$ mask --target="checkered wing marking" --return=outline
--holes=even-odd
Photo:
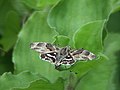
[[[85,50],[82,48],[83,49],[76,50],[72,52],[71,51],[71,55],[72,55],[74,60],[78,60],[82,61],[91,60],[96,58],[95,54],[94,54],[87,50]]]
[[[56,51],[60,48],[58,48],[53,45],[49,43],[41,42],[35,42],[30,44],[30,48],[40,53],[41,54],[47,53],[58,52]]]
[[[59,48],[49,43],[41,42],[33,42],[35,43],[31,43],[30,48],[38,52],[39,53],[40,53],[39,57],[43,60],[47,61],[53,64],[55,64],[56,69],[57,68],[61,65],[63,64],[64,65],[73,65],[77,60],[80,61],[78,60],[82,61],[91,60],[96,58],[95,54],[94,54],[87,50],[82,49],[84,48],[77,50],[71,50],[70,47],[67,46],[62,48]]]
[[[49,44],[51,43],[39,42],[33,42],[35,43],[31,43],[30,48],[38,52],[39,53],[41,54],[39,55],[40,59],[47,61],[53,64],[55,64],[57,52],[58,52],[59,48],[54,46],[55,45]]]
[[[49,53],[46,53],[42,54],[41,53],[39,57],[43,60],[47,61],[53,64],[55,64],[57,52],[53,52]]]
[[[72,56],[69,54],[64,58],[64,59],[60,61],[61,64],[68,65],[72,65],[77,61],[75,60],[74,60]]]

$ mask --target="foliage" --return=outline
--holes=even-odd
[[[1,0],[0,3],[0,52],[1,50],[0,57],[0,73],[2,74],[0,78],[0,90],[65,90],[118,90],[120,82],[119,79],[120,71],[119,67],[120,61],[119,63],[120,55],[119,57],[120,51],[120,41],[119,43],[120,35],[120,25],[119,27],[120,19],[120,0],[77,0],[76,1],[72,0],[36,0],[32,1],[28,0],[12,0],[14,1],[6,0],[7,1]],[[42,42],[48,42],[56,44],[62,47],[68,45],[75,49],[84,48],[96,54],[98,58],[92,61],[82,62],[78,62],[72,66],[68,69],[61,69],[61,71],[56,70],[53,65],[47,62],[43,61],[38,58],[39,54],[31,50],[30,49],[30,43],[35,41]],[[12,62],[6,64],[2,61],[10,62],[12,57]],[[14,63],[14,72],[12,72],[13,68]],[[6,69],[9,65],[10,69]]]

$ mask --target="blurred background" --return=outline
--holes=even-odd
[[[23,3],[19,2],[19,0],[0,0],[0,74],[3,74],[5,72],[9,72],[9,71],[13,72],[14,64],[13,66],[12,59],[12,55],[14,46],[17,40],[17,36],[22,27],[22,26],[25,22],[29,16],[30,14],[33,10],[29,8]]]
[[[14,65],[12,61],[12,55],[15,44],[17,40],[17,37],[20,31],[24,24],[27,20],[27,19],[31,14],[33,11],[38,9],[38,8],[32,8],[23,3],[21,3],[17,0],[0,0],[0,75],[1,75],[5,72],[13,72],[14,70]],[[110,60],[111,70],[113,73],[112,79],[112,83],[113,83],[118,87],[117,89],[119,90],[120,80],[120,11],[118,10],[114,12],[110,15],[108,22],[106,24],[105,28],[107,31],[107,35],[104,41],[104,52],[108,57],[109,55]]]

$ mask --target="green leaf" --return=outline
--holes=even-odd
[[[91,61],[85,61],[87,62],[82,61],[84,62],[80,61],[78,62],[70,68],[71,71],[77,73],[76,76],[77,74],[78,79],[83,78],[81,77],[88,73],[90,72],[88,71],[90,71],[96,67],[100,65],[108,60],[106,56],[102,54],[99,54],[99,55],[98,59]]]
[[[94,53],[97,54],[97,53],[102,51],[103,47],[102,44],[102,36],[103,26],[105,21],[99,20],[101,21],[98,21],[92,22],[84,26],[78,30],[74,36],[74,41],[76,49],[77,48],[83,48],[89,50]]]
[[[58,34],[55,38],[55,40],[54,44],[59,45],[59,47],[64,47],[68,45],[70,40],[69,39],[67,36],[59,35]]]
[[[2,0],[0,0],[0,9],[1,7],[0,12],[0,30],[2,30],[5,22],[6,16],[9,11],[13,10],[13,7],[11,1],[7,0],[6,1]]]
[[[111,8],[108,1],[102,1],[102,2],[96,1],[95,0],[93,4],[93,2],[89,0],[89,1],[78,0],[75,2],[71,0],[68,2],[64,0],[62,0],[52,9],[48,17],[48,21],[49,25],[57,31],[60,35],[64,35],[70,37],[70,44],[72,46],[71,44],[74,44],[73,47],[75,46],[75,48],[83,48],[88,50],[94,53],[101,58],[97,61],[94,61],[90,63],[91,62],[86,62],[84,65],[84,62],[79,62],[79,64],[77,65],[73,65],[76,67],[72,67],[69,69],[80,74],[77,75],[80,77],[90,70],[92,65],[93,66],[97,63],[98,63],[97,65],[101,64],[102,62],[106,60],[106,58],[100,55],[99,52],[102,52],[103,48],[102,39],[103,28],[105,23],[105,19],[107,19]],[[96,3],[99,8],[96,8],[95,4],[94,3]],[[72,39],[74,42],[75,43],[71,43]],[[106,11],[103,10],[106,8]],[[81,3],[81,5],[78,4]],[[87,7],[84,6],[88,5],[87,6]],[[102,3],[103,2],[104,2],[104,4]],[[83,69],[83,73],[82,71]]]
[[[39,10],[43,8],[44,7],[46,7],[54,4],[59,0],[46,0],[48,1],[44,0],[36,0],[32,1],[28,0],[21,0],[21,2],[25,4],[31,8]]]
[[[45,81],[43,80],[47,81],[39,75],[38,74],[34,74],[29,72],[23,72],[19,74],[15,75],[13,75],[9,72],[10,73],[4,73],[0,78],[0,90],[10,90],[17,87],[17,88],[20,87],[24,88],[29,86],[31,82],[32,83],[34,81],[38,80]]]
[[[19,24],[20,19],[17,13],[13,11],[10,11],[7,15],[5,22],[4,29],[4,33],[1,39],[0,38],[0,43],[3,47],[4,50],[7,51],[12,47],[13,47],[13,46],[15,43],[17,39],[17,35],[20,29],[20,22]],[[15,18],[10,18],[13,17]]]
[[[28,88],[23,89],[19,89],[17,88],[13,90],[64,90],[64,84],[63,79],[59,78],[55,83],[51,83],[46,81],[40,80],[38,80],[32,83],[31,84]]]
[[[23,0],[14,0],[11,2],[13,6],[15,11],[20,15],[22,24],[23,24],[24,18],[26,20],[31,14],[33,11],[34,10],[32,10],[25,5],[22,1]]]
[[[105,53],[108,57],[109,55],[110,62],[108,64],[110,65],[107,65],[109,69],[108,71],[110,72],[109,86],[109,90],[119,90],[120,86],[119,87],[120,83],[119,81],[120,75],[120,68],[119,70],[120,66],[120,60],[119,62],[120,58],[120,46],[119,48],[120,44],[120,40],[119,42],[120,38],[120,24],[119,26],[120,20],[120,12],[117,12],[115,13],[110,16],[110,20],[108,22],[107,27],[109,32],[108,36],[105,40]]]
[[[17,35],[20,29],[20,18],[17,12],[15,11],[11,1],[7,0],[6,1],[2,0],[0,2],[0,9],[1,7],[0,12],[0,37],[1,35],[0,42],[1,46],[3,46],[3,50],[6,51],[7,51],[12,48],[17,38]]]
[[[89,50],[97,55],[98,55],[98,53],[102,51],[103,48],[102,43],[102,30],[104,26],[105,20],[105,18],[106,20],[110,11],[111,7],[107,1],[102,1],[102,2],[96,1],[92,2],[91,0],[86,1],[80,0],[78,0],[75,2],[71,0],[68,1],[62,0],[52,9],[48,17],[48,21],[49,25],[53,28],[61,35],[65,35],[69,37],[70,37],[70,45],[71,47],[73,43],[71,43],[72,39],[75,43],[75,48],[84,48],[88,50]],[[94,3],[96,3],[99,8],[96,8],[95,4]],[[103,12],[105,8],[106,10],[107,11]],[[90,67],[86,68],[89,70]],[[85,73],[87,70],[86,71],[83,70]],[[87,6],[87,7],[84,6],[88,5]],[[74,38],[74,39],[71,38],[75,37]],[[76,71],[75,68],[74,71]],[[102,3],[103,2],[104,2],[104,4]],[[83,75],[82,72],[81,74]],[[98,21],[95,21],[96,20]],[[87,67],[87,64],[86,65]],[[94,67],[94,64],[93,65]],[[79,66],[80,68],[80,65]]]
[[[116,12],[120,10],[120,0],[111,0],[112,2],[113,7],[112,5],[113,8],[113,12]]]
[[[105,55],[107,55],[109,59],[109,60],[96,67],[96,65],[94,69],[93,69],[83,77],[77,85],[76,90],[119,90],[120,88],[120,84],[119,79],[120,75],[119,71],[120,73],[120,66],[119,68],[120,62],[120,40],[119,42],[120,38],[120,25],[119,27],[120,19],[119,21],[120,17],[119,18],[120,14],[119,12],[116,13],[111,15],[109,19],[110,19],[107,24],[108,32],[107,38],[105,39],[104,43],[105,47],[104,45],[105,50],[104,50]]]
[[[107,69],[107,73],[109,73],[108,77],[105,73],[104,75],[106,75],[107,79],[106,77],[107,81],[109,79],[108,85],[109,83],[109,88],[107,89],[112,90],[119,90],[120,86],[119,87],[120,84],[119,79],[120,75],[119,71],[120,72],[119,66],[120,68],[119,64],[120,66],[120,60],[119,62],[120,58],[120,54],[119,56],[120,52],[120,46],[119,48],[120,44],[120,41],[119,43],[120,37],[120,32],[118,33],[111,33],[111,31],[108,35],[108,36],[105,41],[105,48],[106,46],[105,50],[105,54],[109,57],[109,61],[105,64],[106,65],[102,67]],[[115,30],[114,28],[113,30]]]
[[[48,42],[52,43],[54,41],[53,37],[56,35],[55,31],[50,29],[46,22],[46,20],[47,12],[34,12],[24,26],[19,35],[18,40],[15,47],[13,55],[13,61],[15,65],[15,72],[18,73],[25,70],[28,70],[32,72],[36,72],[40,74],[45,77],[52,82],[53,82],[60,76],[60,72],[56,70],[55,71],[54,65],[50,64],[52,63],[46,62],[44,61],[39,58],[39,54],[34,51],[30,49],[30,43],[35,42]]]
[[[108,0],[101,0],[103,1],[95,0],[96,1],[90,0],[77,0],[75,1],[71,0],[67,1],[65,0],[61,0],[51,11],[48,18],[48,22],[51,27],[55,28],[57,32],[61,35],[65,35],[71,37],[73,37],[73,35],[78,28],[80,28],[87,23],[92,22],[90,21],[101,20],[107,19],[111,9],[111,5],[108,3],[112,2]],[[97,4],[97,9],[96,7]]]
[[[0,44],[2,49],[7,52],[9,50],[13,47],[16,41],[18,33],[21,27],[20,26],[22,21],[24,21],[24,19],[27,15],[28,17],[28,12],[29,12],[27,8],[25,8],[25,6],[17,0],[11,0],[13,1],[8,0],[4,1],[5,0],[0,0],[0,9],[1,7],[0,12]]]
[[[117,41],[116,38],[120,39],[120,35],[115,35],[113,34],[109,35],[108,33],[108,38],[106,39],[111,41],[109,43],[107,42],[104,43],[107,44],[107,49],[106,47],[105,53],[109,58],[109,60],[105,62],[100,64],[99,66],[95,65],[94,68],[81,79],[76,88],[76,90],[89,90],[87,89],[92,90],[119,90],[120,87],[119,86],[120,82],[119,84],[119,64],[120,64],[119,60],[120,46],[119,48],[120,44],[118,39]],[[113,39],[112,41],[113,37],[115,37],[114,42]]]
[[[96,54],[97,58],[96,60],[84,62],[80,61],[78,61],[78,63],[74,65],[69,69],[72,71],[78,73],[77,76],[80,78],[81,77],[89,71],[95,66],[99,65],[104,62],[106,61],[106,57],[102,54],[99,52],[102,52],[103,47],[102,44],[102,33],[103,29],[102,28],[104,24],[105,21],[99,20],[100,21],[95,21],[88,24],[84,26],[78,30],[77,31],[74,36],[75,47],[78,49],[79,48],[83,48],[92,52]],[[61,40],[61,42],[65,41],[62,39],[60,39],[59,43]]]

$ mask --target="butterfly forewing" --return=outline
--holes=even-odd
[[[39,42],[35,42],[30,44],[30,48],[40,53],[47,53],[56,52],[58,48],[57,48],[53,45],[49,43]]]

